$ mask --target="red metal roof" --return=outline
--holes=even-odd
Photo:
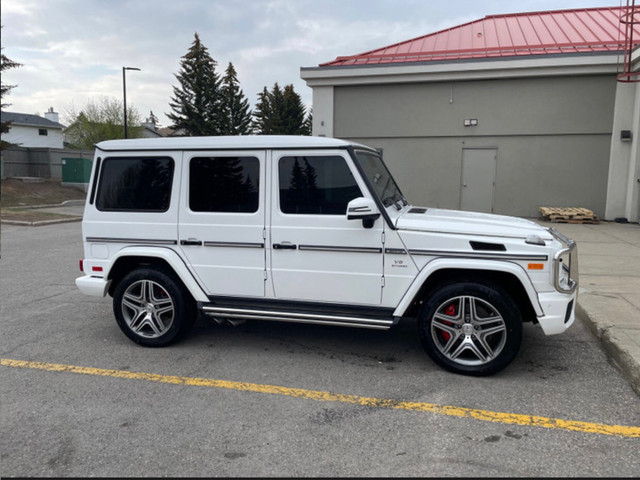
[[[448,60],[557,54],[618,51],[623,49],[625,24],[620,22],[621,14],[626,12],[625,6],[596,8],[560,10],[486,16],[485,18],[357,55],[340,57],[319,66],[337,66],[421,62]],[[640,24],[636,23],[634,27],[634,47],[640,43]],[[640,12],[636,11],[636,21]]]

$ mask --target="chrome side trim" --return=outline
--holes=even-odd
[[[395,322],[391,319],[387,320],[328,315],[312,314],[265,310],[240,309],[223,307],[202,306],[202,309],[205,314],[212,316],[220,316],[230,318],[253,319],[292,322],[297,323],[317,324],[341,326],[350,326],[385,330],[390,328]]]
[[[433,250],[410,249],[409,253],[413,255],[421,255],[443,257],[483,259],[500,260],[534,261],[548,261],[548,255],[501,254],[492,253],[472,252],[441,251]]]
[[[205,241],[203,246],[210,247],[227,247],[234,248],[232,247],[243,248],[264,248],[264,243],[239,242],[229,242],[209,241]]]
[[[86,240],[88,242],[105,243],[126,243],[133,244],[156,245],[177,245],[177,240],[146,239],[121,238],[109,237],[87,237]]]
[[[299,245],[297,250],[318,251],[347,252],[354,253],[382,253],[382,248],[370,247],[359,247],[337,246],[331,246],[309,245]]]
[[[400,248],[386,248],[385,251],[386,254],[407,255],[405,254],[409,253],[405,250]]]

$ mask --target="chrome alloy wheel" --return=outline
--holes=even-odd
[[[173,324],[175,312],[174,302],[166,289],[156,282],[149,280],[140,280],[129,285],[123,295],[121,304],[123,317],[129,329],[136,334],[143,337],[153,339],[160,337],[168,331]]]
[[[451,361],[461,365],[470,366],[484,365],[497,357],[505,347],[507,336],[507,327],[503,318],[495,307],[488,302],[475,296],[458,296],[447,300],[436,309],[431,322],[431,335],[435,345],[442,354]]]

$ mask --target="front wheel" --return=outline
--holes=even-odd
[[[189,330],[193,323],[194,315],[191,306],[192,301],[188,293],[185,293],[180,283],[169,274],[162,271],[150,268],[140,268],[129,273],[118,283],[113,296],[113,309],[118,324],[122,331],[133,341],[147,347],[160,347],[168,345],[176,341]]]
[[[418,322],[420,338],[427,353],[437,364],[446,369],[457,373],[476,376],[492,375],[505,368],[514,359],[520,348],[522,337],[522,319],[519,309],[511,297],[499,285],[470,282],[461,282],[447,285],[437,290],[423,305]]]

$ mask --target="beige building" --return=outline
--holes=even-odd
[[[599,218],[640,220],[640,153],[638,147],[640,116],[639,56],[640,24],[620,22],[627,12],[640,21],[640,15],[617,7],[543,12],[493,16],[358,55],[341,57],[317,67],[301,68],[301,76],[313,90],[313,134],[357,141],[379,148],[411,203],[427,206],[489,212],[538,218],[540,206],[590,208]],[[634,29],[634,45],[629,45],[627,25]]]

